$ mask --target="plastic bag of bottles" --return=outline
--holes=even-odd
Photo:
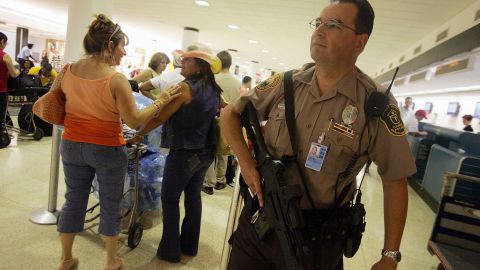
[[[138,178],[139,182],[138,191],[139,196],[138,201],[138,210],[143,211],[150,211],[161,210],[161,188],[166,158],[165,154],[157,152],[151,152],[147,151],[140,158],[138,166]],[[128,173],[125,178],[124,185],[124,194],[128,189],[132,190],[126,194],[122,201],[122,207],[127,208],[133,207],[134,200],[135,172],[136,166],[134,161],[130,161],[128,164]],[[98,188],[99,187],[97,177],[95,176],[92,186],[94,195],[98,198],[99,197]]]

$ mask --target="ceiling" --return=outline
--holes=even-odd
[[[299,67],[304,63],[311,61],[309,54],[309,44],[312,31],[307,22],[318,16],[322,8],[329,4],[328,0],[208,0],[210,7],[200,7],[192,0],[142,0],[137,2],[128,0],[114,0],[113,16],[115,21],[150,34],[152,39],[161,42],[165,38],[181,41],[183,33],[183,27],[187,26],[199,29],[199,42],[210,43],[214,51],[218,51],[229,48],[239,50],[234,55],[244,61],[259,61],[259,67],[280,70]],[[366,49],[357,62],[358,66],[367,73],[371,74],[406,50],[453,17],[478,0],[371,0],[376,16],[373,32]],[[25,12],[35,12],[32,16],[42,17],[42,10],[48,10],[50,15],[43,24],[48,26],[49,22],[65,27],[68,10],[68,0],[15,0],[15,6],[11,0],[0,0],[0,7],[11,9],[25,5],[29,7]],[[23,20],[21,24],[47,32],[54,28],[28,24],[30,20]],[[237,25],[239,29],[229,29],[227,25]],[[248,41],[255,40],[258,42],[253,44]]]

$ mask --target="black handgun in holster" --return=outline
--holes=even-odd
[[[254,148],[254,157],[257,163],[257,169],[261,177],[262,191],[264,199],[264,206],[253,212],[251,221],[260,239],[266,237],[270,231],[275,232],[281,246],[287,269],[294,269],[299,270],[304,269],[303,263],[306,255],[309,251],[303,239],[304,223],[300,207],[300,200],[302,196],[302,190],[300,185],[296,184],[295,185],[287,184],[284,175],[284,164],[279,160],[274,160],[268,153],[255,109],[251,103],[248,102],[242,115],[242,124],[246,128],[248,137],[253,142]]]

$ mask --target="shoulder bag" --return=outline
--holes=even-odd
[[[61,82],[64,74],[69,66],[67,63],[64,67],[53,83],[49,91],[35,102],[33,106],[33,113],[43,120],[49,123],[57,125],[63,125],[65,117],[65,107],[66,99],[61,87]]]

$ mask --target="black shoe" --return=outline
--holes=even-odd
[[[213,187],[202,187],[202,191],[209,195],[213,195],[214,191],[213,192]]]
[[[226,186],[226,184],[224,183],[217,182],[214,188],[217,190],[221,190],[225,188]]]

